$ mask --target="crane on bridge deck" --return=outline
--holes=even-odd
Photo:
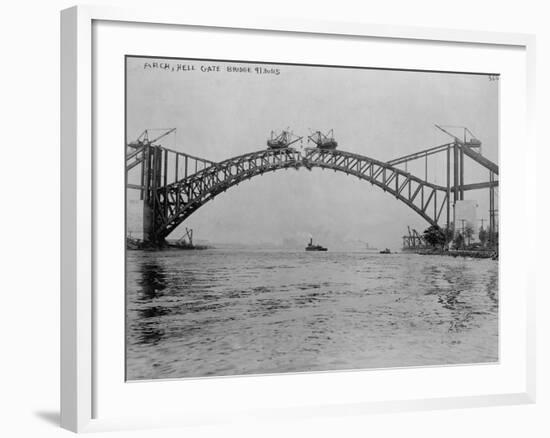
[[[334,137],[333,131],[332,129],[325,134],[318,130],[314,132],[308,136],[308,142],[311,141],[316,144],[318,148],[323,149],[331,149],[329,150],[336,149],[338,144]]]
[[[144,146],[150,146],[159,140],[165,137],[176,130],[176,128],[171,128],[169,129],[163,129],[165,132],[152,139],[149,139],[149,130],[144,130],[138,137],[135,141],[129,143],[128,146],[134,148],[138,148]]]
[[[435,124],[434,126],[446,134],[450,136],[457,142],[471,148],[479,148],[479,152],[481,155],[481,150],[482,142],[478,139],[475,136],[467,127],[463,126],[445,126],[445,128],[458,128],[463,130],[463,139],[460,139],[456,136],[447,130],[442,126]],[[469,139],[467,135],[467,134],[469,134]]]
[[[271,131],[271,137],[267,141],[267,145],[269,149],[284,149],[289,147],[293,144],[303,139],[303,137],[297,136],[287,128],[287,130],[283,130],[278,136],[275,131]]]

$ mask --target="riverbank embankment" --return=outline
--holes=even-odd
[[[444,250],[432,248],[424,248],[415,250],[414,252],[421,255],[440,255],[456,257],[464,257],[485,259],[490,258],[494,260],[498,260],[498,252],[494,250]]]

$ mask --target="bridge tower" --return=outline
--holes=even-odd
[[[179,197],[175,202],[169,198],[169,186],[199,171],[211,166],[214,162],[184,153],[169,149],[155,143],[169,134],[175,132],[175,128],[164,130],[162,134],[153,139],[149,139],[149,133],[146,129],[136,140],[127,144],[126,167],[126,188],[140,190],[140,199],[143,203],[142,230],[143,241],[154,246],[164,245],[165,241],[163,230],[173,209],[178,207]],[[139,169],[139,174],[135,174],[134,168]]]
[[[147,242],[153,242],[155,239],[155,213],[156,191],[162,184],[161,179],[162,159],[163,152],[159,146],[146,146],[144,153],[145,157],[142,167],[142,183],[143,187],[140,198],[143,202],[143,240]]]

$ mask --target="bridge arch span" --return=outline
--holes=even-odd
[[[156,190],[154,194],[154,230],[155,240],[162,241],[179,225],[199,208],[226,190],[256,176],[283,169],[318,168],[339,171],[366,181],[378,187],[406,204],[430,224],[437,224],[446,205],[448,215],[450,192],[448,188],[430,183],[387,163],[361,155],[338,150],[324,150],[317,148],[309,148],[302,152],[291,148],[277,150],[273,149],[261,150],[245,154],[212,164],[204,169],[178,181]]]

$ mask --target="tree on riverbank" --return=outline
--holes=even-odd
[[[443,230],[446,237],[446,242],[444,243],[448,246],[450,245],[453,240],[455,232],[453,224],[451,222],[451,224]]]
[[[485,247],[486,243],[487,243],[488,235],[487,231],[482,226],[479,231],[478,237],[482,246]]]
[[[471,245],[471,238],[472,238],[474,234],[474,230],[472,226],[468,224],[465,228],[464,231],[464,236],[467,240],[468,247],[469,246]]]
[[[462,234],[463,233],[457,232],[453,240],[453,249],[463,249],[464,243],[464,238]]]
[[[447,241],[446,233],[437,225],[432,225],[424,231],[423,236],[425,242],[429,245],[433,247],[438,247],[443,248]]]

